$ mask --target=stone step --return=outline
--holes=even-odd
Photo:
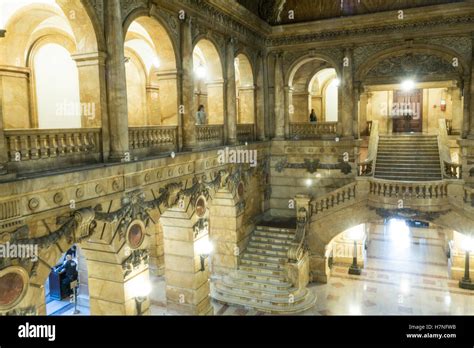
[[[385,175],[379,176],[381,175],[375,175],[375,178],[390,180],[401,181],[407,182],[414,181],[433,181],[442,180],[441,176],[439,177],[419,177],[415,176],[407,177],[403,177],[395,175]]]
[[[251,297],[221,291],[214,289],[211,296],[216,300],[223,303],[230,303],[246,307],[250,307],[260,311],[275,314],[287,314],[300,312],[312,308],[316,302],[316,296],[311,292],[306,289],[304,289],[303,295],[299,295],[291,302],[287,300],[282,301],[272,300],[261,300]]]
[[[263,282],[266,282],[274,284],[283,284],[287,283],[286,279],[282,276],[281,275],[277,275],[261,273],[257,273],[249,271],[242,270],[238,270],[238,271],[235,276],[236,278],[245,279],[246,281],[251,280],[255,280]]]
[[[259,267],[260,266],[268,268],[274,268],[278,270],[283,270],[284,268],[284,263],[275,262],[269,261],[258,260],[250,259],[246,257],[242,257],[240,265],[251,266]]]
[[[269,232],[265,231],[255,230],[253,236],[263,237],[267,237],[283,239],[290,239],[290,240],[294,239],[295,233],[293,232],[285,233],[273,232]]]
[[[256,230],[259,231],[274,232],[287,234],[285,233],[295,233],[296,231],[295,229],[281,228],[272,227],[259,225],[257,227],[256,225]]]
[[[255,274],[270,275],[283,277],[285,276],[285,272],[284,268],[270,267],[259,266],[243,264],[239,264],[239,270],[241,270],[245,272],[249,272]]]
[[[250,240],[252,241],[266,243],[289,245],[292,243],[294,238],[287,238],[273,237],[257,235],[253,234]]]
[[[251,252],[246,251],[243,255],[241,259],[245,259],[257,261],[271,262],[276,263],[283,263],[287,262],[287,257],[270,256],[270,255],[263,254]]]
[[[410,167],[412,168],[404,167],[395,167],[397,168],[385,166],[383,167],[378,166],[376,172],[383,173],[381,172],[388,173],[393,173],[393,172],[409,174],[412,173],[428,174],[429,175],[434,174],[439,175],[441,170],[439,166],[438,167],[428,168],[416,168]]]
[[[233,282],[235,285],[252,286],[255,288],[259,288],[271,290],[282,291],[289,291],[289,289],[293,288],[292,284],[286,281],[280,282],[281,283],[255,279],[249,279],[245,277],[240,278],[236,276],[228,277],[230,282]]]
[[[277,290],[273,289],[265,288],[254,287],[253,284],[249,284],[233,283],[233,280],[224,279],[224,281],[215,283],[216,287],[225,291],[234,292],[234,293],[239,292],[245,293],[249,295],[252,295],[270,299],[274,297],[278,297],[287,299],[289,295],[297,290],[296,288],[292,287],[286,288],[282,290]]]
[[[256,252],[263,255],[269,255],[282,256],[286,256],[287,254],[287,250],[280,250],[268,249],[259,247],[249,246],[251,245],[247,246],[246,250],[252,252],[252,253]]]
[[[280,244],[282,243],[273,243],[263,242],[250,239],[248,246],[253,247],[267,249],[281,251],[287,251],[290,246],[290,243]]]

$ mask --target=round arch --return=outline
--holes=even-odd
[[[342,76],[341,67],[333,58],[324,54],[317,53],[319,54],[308,54],[297,58],[291,62],[288,68],[285,73],[285,85],[291,87],[294,76],[301,66],[313,60],[319,60],[328,63],[331,67],[335,69],[337,76]]]
[[[196,97],[196,110],[198,110],[200,105],[203,105],[206,115],[205,119],[200,121],[206,123],[219,125],[224,124],[224,92],[223,59],[216,45],[212,39],[201,37],[196,40],[193,51],[193,59],[195,75],[195,86],[199,86]]]

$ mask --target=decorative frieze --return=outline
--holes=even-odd
[[[320,163],[319,159],[312,160],[308,159],[304,159],[304,163],[289,163],[287,159],[285,158],[275,164],[275,170],[278,172],[282,172],[285,168],[294,169],[305,169],[311,174],[316,173],[318,169],[323,169],[340,170],[344,174],[350,174],[352,171],[352,166],[347,162],[343,161],[334,164],[330,163]]]

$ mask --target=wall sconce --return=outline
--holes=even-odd
[[[151,284],[147,281],[135,281],[132,285],[131,291],[134,296],[136,307],[137,315],[140,316],[142,315],[142,305],[145,301],[150,293],[151,291]]]
[[[470,254],[474,249],[474,239],[470,236],[466,236],[464,239],[463,244],[463,248],[465,251],[465,271],[464,276],[459,282],[459,287],[464,289],[473,290],[474,290],[474,284],[470,278]]]
[[[440,107],[441,111],[445,112],[446,110],[446,101],[445,99],[441,99],[440,103]]]
[[[200,270],[202,273],[205,269],[205,261],[210,255],[213,249],[212,245],[209,241],[207,237],[202,238],[196,242],[196,252],[199,254],[200,258],[200,262],[201,266]]]

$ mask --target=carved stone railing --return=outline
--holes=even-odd
[[[177,147],[177,140],[178,126],[144,126],[142,127],[129,127],[129,140],[130,150],[149,149],[156,148],[169,149],[173,149]]]
[[[319,122],[315,123],[304,122],[300,123],[289,123],[289,135],[291,139],[310,139],[329,138],[338,136],[342,133],[340,132],[341,127],[340,123],[336,122]]]
[[[452,162],[450,151],[449,139],[448,135],[447,124],[447,120],[443,119],[439,119],[439,129],[438,142],[440,161],[443,164],[442,167],[443,178],[456,179],[461,179],[462,173],[462,165]]]
[[[287,252],[287,255],[289,262],[297,262],[302,259],[305,251],[304,245],[306,236],[307,224],[308,220],[304,219],[306,220],[301,220],[297,221],[296,231],[294,239],[291,244]]]
[[[356,194],[356,187],[357,183],[354,182],[337,189],[322,196],[318,197],[311,201],[313,216],[324,211],[328,210],[333,207],[337,206],[343,203],[351,200],[355,198]]]
[[[255,125],[253,124],[237,124],[237,139],[241,142],[250,141],[254,141],[255,139]]]
[[[373,196],[400,198],[417,198],[426,199],[443,198],[448,196],[448,183],[443,181],[414,183],[404,182],[397,182],[382,180],[372,180],[369,184],[369,194]]]
[[[223,143],[223,125],[196,125],[196,138],[198,142],[207,144],[211,143],[214,145],[219,145]]]
[[[375,168],[379,138],[379,125],[377,120],[374,121],[371,121],[371,129],[369,141],[367,159],[361,163],[357,163],[358,169],[358,176],[373,176]]]
[[[8,157],[10,162],[22,162],[43,159],[49,159],[80,154],[100,153],[101,143],[101,130],[98,128],[90,128],[86,129],[36,129],[14,130],[5,130],[5,134],[8,152]]]

